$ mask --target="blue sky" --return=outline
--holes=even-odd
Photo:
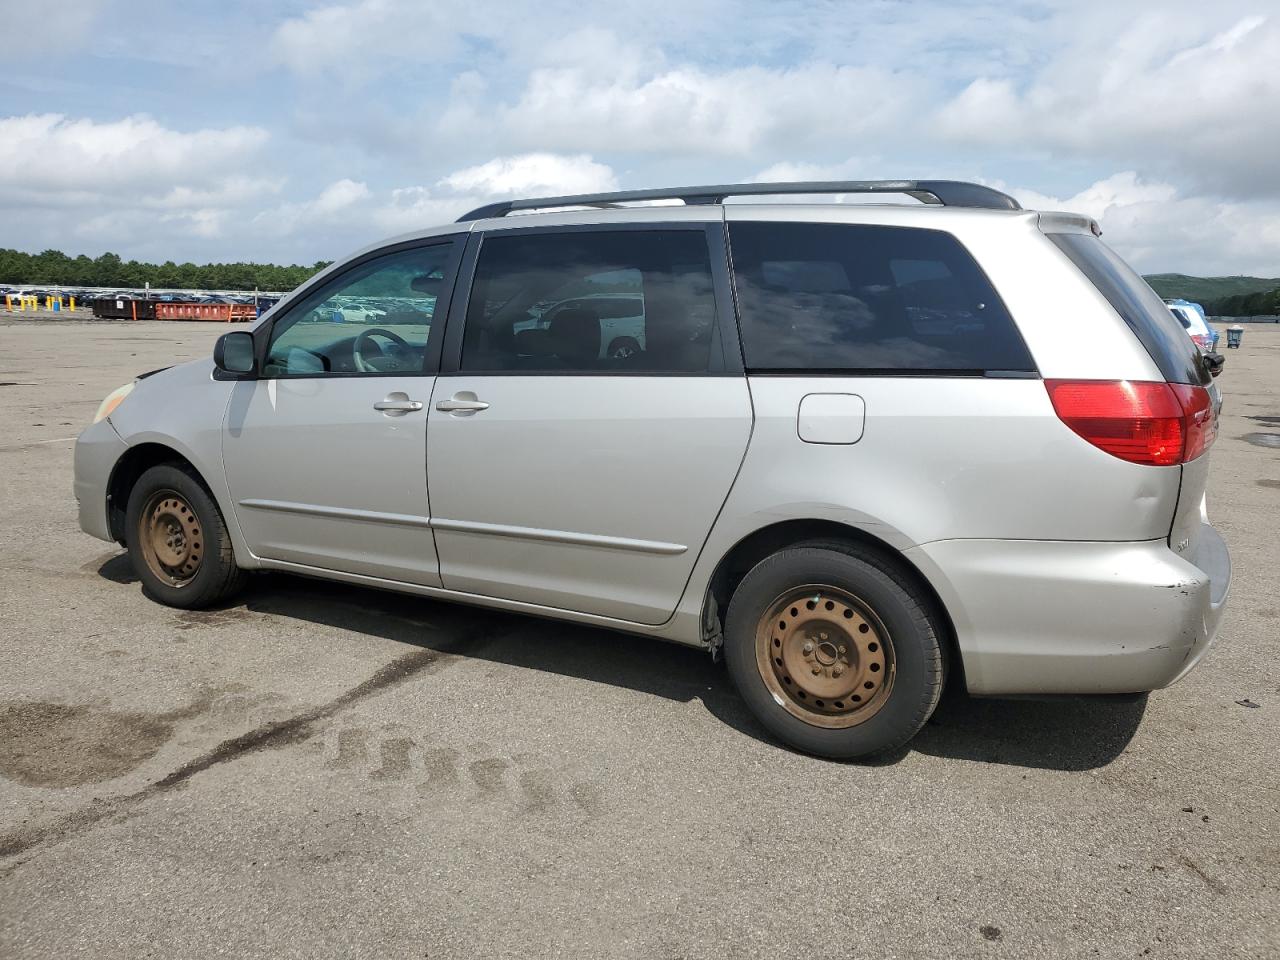
[[[1280,274],[1280,14],[1271,2],[1000,2],[650,0],[642,4],[468,0],[232,0],[178,4],[156,0],[0,0],[7,44],[0,80],[0,246],[153,259],[308,261],[333,258],[382,237],[451,219],[473,205],[508,196],[743,180],[940,177],[980,180],[1007,189],[1031,207],[1078,210],[1100,218],[1106,239],[1144,271]]]

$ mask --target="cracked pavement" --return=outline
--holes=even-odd
[[[1218,646],[1186,681],[1137,703],[948,700],[910,749],[878,765],[837,764],[797,755],[770,743],[705,654],[641,638],[288,576],[259,576],[233,605],[204,613],[169,610],[144,599],[120,551],[79,533],[71,490],[71,441],[105,394],[138,372],[208,352],[221,324],[0,321],[0,476],[0,957],[495,957],[1272,957],[1280,955],[1280,738],[1280,450],[1257,434],[1280,438],[1280,328],[1249,327],[1220,380],[1227,402],[1210,478],[1210,513],[1232,548],[1236,581]]]

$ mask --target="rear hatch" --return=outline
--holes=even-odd
[[[1108,301],[1146,349],[1169,385],[1183,385],[1178,394],[1198,397],[1209,406],[1208,420],[1193,428],[1201,431],[1197,444],[1204,447],[1182,463],[1179,495],[1169,535],[1170,548],[1192,561],[1199,553],[1208,470],[1208,450],[1215,433],[1220,400],[1200,349],[1167,306],[1148,284],[1103,242],[1089,233],[1046,233]]]

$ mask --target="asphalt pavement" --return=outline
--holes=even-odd
[[[908,750],[877,764],[839,764],[798,755],[770,741],[705,654],[643,638],[281,575],[258,576],[238,601],[214,612],[180,612],[145,600],[120,550],[79,533],[72,490],[72,441],[107,393],[137,373],[209,352],[221,325],[0,319],[0,957],[596,957],[646,958],[827,957],[1278,957],[1280,944],[1280,327],[1250,326],[1219,381],[1227,399],[1210,478],[1210,513],[1233,551],[1234,588],[1217,647],[1186,680],[1137,703],[980,701],[952,695]]]

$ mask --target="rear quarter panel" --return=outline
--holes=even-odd
[[[1138,541],[1167,538],[1179,488],[1180,468],[1141,467],[1113,458],[1083,441],[1057,419],[1042,381],[975,378],[920,378],[751,376],[748,380],[757,419],[743,467],[698,562],[670,635],[688,640],[716,565],[743,538],[771,524],[798,519],[830,520],[864,532],[903,552],[926,542],[965,539]],[[866,401],[863,437],[853,444],[808,444],[798,437],[798,412],[801,399],[810,393],[853,393]]]
[[[850,523],[901,549],[933,540],[970,538],[1138,540],[1166,537],[1178,494],[1179,468],[1138,467],[1109,456],[1078,437],[1057,419],[1041,381],[975,378],[921,378],[751,376],[749,381],[757,422],[744,465],[713,538],[734,541],[783,513]],[[863,438],[852,444],[819,444],[802,442],[796,426],[800,400],[809,393],[856,393],[866,404]]]

